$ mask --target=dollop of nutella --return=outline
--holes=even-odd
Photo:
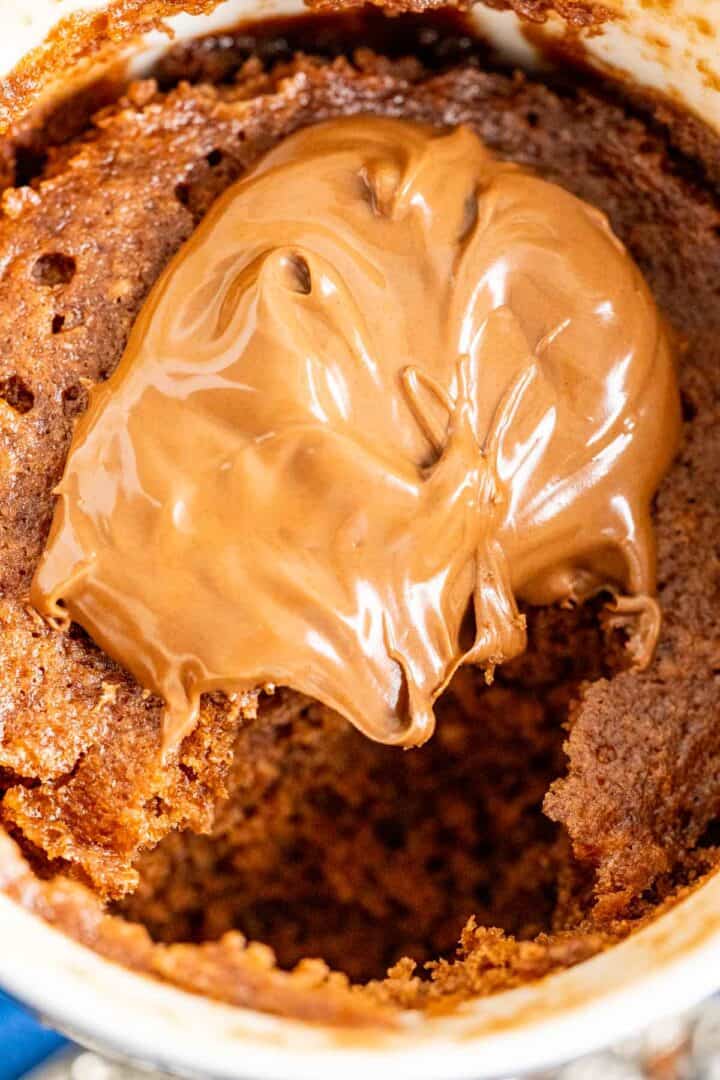
[[[527,635],[517,599],[538,605],[581,600],[605,588],[617,595],[619,610],[642,622],[635,639],[637,663],[648,662],[657,632],[650,500],[678,445],[678,396],[668,336],[643,278],[601,213],[551,183],[494,157],[468,128],[444,132],[404,121],[359,117],[322,123],[289,136],[222,196],[153,288],[113,378],[93,390],[89,409],[77,425],[46,550],[33,581],[32,602],[49,618],[80,623],[103,649],[167,702],[166,742],[173,745],[193,726],[202,692],[233,693],[270,683],[290,686],[335,708],[370,737],[391,744],[420,745],[434,730],[433,703],[461,663],[492,668],[524,650]]]

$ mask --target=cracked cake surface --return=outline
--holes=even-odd
[[[407,57],[388,46],[378,19],[341,24],[328,18],[309,40],[302,26],[177,48],[160,64],[155,78],[134,84],[91,117],[75,114],[44,143],[40,132],[7,146],[8,178],[0,221],[0,683],[2,820],[37,876],[7,840],[3,883],[41,913],[105,952],[181,984],[240,1003],[343,1022],[376,1022],[381,1006],[413,1006],[444,995],[493,991],[576,961],[616,940],[714,868],[720,809],[720,425],[719,325],[720,211],[714,184],[665,118],[570,79],[553,86],[484,67],[482,50],[450,27],[409,17],[393,23]],[[424,749],[407,753],[370,743],[329,710],[287,691],[204,697],[196,730],[161,764],[162,705],[99,651],[81,629],[56,633],[30,608],[28,587],[45,541],[74,420],[85,408],[88,386],[112,373],[147,291],[219,193],[282,136],[317,120],[360,113],[404,117],[438,125],[468,124],[499,156],[523,163],[602,209],[639,264],[678,340],[685,421],[682,448],[656,499],[654,514],[663,627],[655,661],[645,673],[626,670],[622,636],[596,603],[574,609],[528,609],[529,652],[500,669],[491,688],[474,672],[460,671],[438,708],[438,732]],[[301,965],[292,977],[275,967],[268,951],[247,949],[240,935],[271,945],[281,969]],[[318,956],[367,990],[350,991],[346,980],[302,959]],[[351,49],[347,35],[369,46]]]

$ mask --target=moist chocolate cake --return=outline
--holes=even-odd
[[[416,1007],[441,997],[491,992],[576,962],[624,936],[717,866],[720,807],[720,344],[720,201],[702,161],[688,158],[667,111],[628,103],[580,77],[551,85],[489,67],[482,48],[452,24],[408,16],[392,20],[392,34],[378,16],[280,25],[172,49],[150,79],[128,85],[114,101],[80,123],[78,105],[52,122],[52,134],[27,131],[4,147],[8,178],[0,222],[0,672],[2,820],[8,834],[0,861],[0,880],[7,891],[104,954],[206,994],[308,1018],[361,1023],[388,1021],[387,1006]],[[641,268],[677,338],[685,423],[682,447],[654,505],[662,631],[654,663],[644,672],[628,669],[625,629],[599,599],[574,608],[527,608],[528,650],[498,669],[491,687],[478,670],[461,669],[437,706],[437,733],[423,748],[406,752],[370,741],[332,711],[296,693],[270,687],[230,699],[206,694],[197,725],[173,755],[161,759],[162,705],[73,626],[64,634],[48,626],[28,603],[30,582],[45,542],[75,418],[85,409],[88,386],[110,376],[149,288],[219,194],[285,135],[322,119],[363,113],[471,127],[497,155],[530,167],[603,210]]]

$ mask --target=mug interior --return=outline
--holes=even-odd
[[[86,1046],[184,1075],[254,1080],[312,1080],[341,1073],[350,1080],[365,1078],[370,1070],[388,1071],[401,1080],[478,1080],[551,1067],[633,1034],[649,1024],[690,1008],[717,988],[720,959],[720,876],[716,874],[694,893],[632,937],[580,965],[515,990],[464,1003],[448,1013],[428,1016],[407,1012],[397,1030],[356,1030],[303,1023],[218,1003],[120,968],[60,933],[0,895],[0,921],[3,943],[0,983],[57,1028]]]
[[[80,1042],[180,1073],[222,1077],[317,1079],[341,1068],[347,1078],[366,1076],[369,1068],[391,1069],[396,1077],[435,1080],[489,1077],[552,1066],[633,1033],[650,1022],[688,1008],[718,988],[720,955],[720,876],[714,875],[698,890],[624,942],[574,968],[518,989],[462,1004],[444,1015],[405,1014],[400,1030],[356,1032],[301,1023],[220,1004],[119,968],[62,935],[0,894],[0,924],[3,940],[0,983]],[[716,26],[703,3],[681,2],[669,10],[618,0],[606,6],[624,14],[584,41],[585,58],[616,76],[628,74],[649,88],[666,93],[720,131],[720,78],[712,73],[717,64]],[[246,19],[300,13],[301,0],[227,0],[209,14],[173,14],[170,22],[179,38],[214,31]],[[476,8],[472,15],[479,29],[505,54],[526,65],[538,64],[537,35],[529,40],[513,13]],[[25,32],[7,36],[0,57],[0,68],[6,71],[49,30],[58,9],[49,2],[39,4]],[[165,36],[153,31],[136,53],[132,65],[137,72],[165,46]],[[577,41],[566,41],[562,21],[552,17],[542,33],[556,42],[577,48]],[[46,91],[57,88],[50,79]]]

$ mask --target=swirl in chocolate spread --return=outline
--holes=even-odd
[[[620,607],[645,615],[636,661],[648,662],[657,632],[650,500],[677,447],[680,416],[673,363],[663,324],[642,277],[600,213],[551,183],[493,157],[468,128],[446,133],[403,121],[358,117],[319,124],[288,137],[224,194],[160,278],[138,319],[119,367],[109,382],[94,388],[88,412],[77,425],[46,550],[33,581],[33,602],[50,618],[81,623],[98,644],[167,702],[166,743],[176,743],[194,723],[201,693],[218,689],[230,694],[270,682],[293,687],[335,708],[372,738],[395,744],[420,745],[434,730],[433,703],[461,663],[493,668],[525,648],[525,625],[516,600],[537,604],[579,601],[605,587],[619,595]]]

